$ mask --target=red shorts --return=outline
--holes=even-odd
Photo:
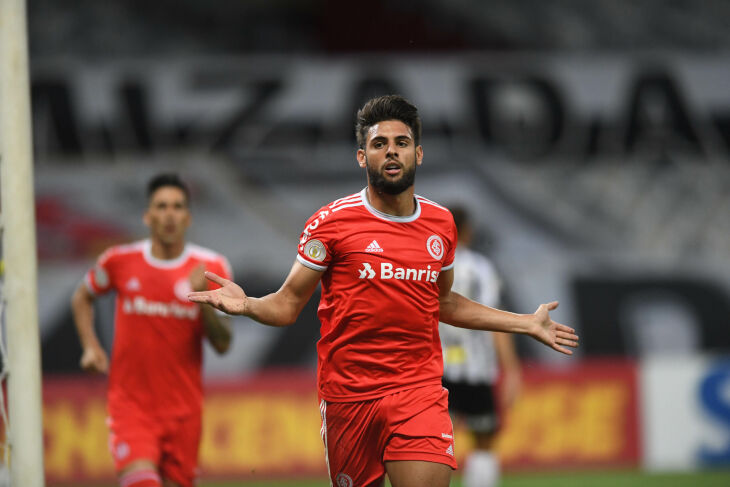
[[[456,469],[453,446],[453,428],[448,410],[448,391],[439,384],[402,391],[377,399],[355,402],[329,402],[321,400],[320,405],[322,420],[321,436],[324,442],[330,478],[334,485],[349,485],[366,486],[380,483],[385,475],[384,462],[408,460],[426,461],[444,464]]]
[[[114,460],[116,471],[119,472],[132,462],[144,459],[152,461],[157,467],[161,477],[175,482],[185,487],[192,487],[197,474],[197,465],[199,445],[201,436],[201,415],[195,414],[180,418],[155,418],[139,414],[130,414],[124,413],[108,417],[108,424],[110,431],[109,446]]]

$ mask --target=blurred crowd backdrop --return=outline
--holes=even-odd
[[[517,445],[529,430],[503,446],[513,465],[638,465],[669,470],[730,463],[730,166],[730,1],[595,0],[591,1],[374,0],[354,3],[331,0],[173,1],[28,0],[29,12],[43,372],[51,386],[76,374],[80,351],[69,309],[70,294],[98,254],[110,244],[143,238],[144,184],[155,172],[177,170],[193,186],[191,240],[224,253],[231,261],[237,282],[252,296],[276,290],[294,261],[298,237],[308,216],[325,203],[363,188],[366,177],[355,161],[354,113],[370,96],[400,92],[421,108],[425,159],[416,176],[416,192],[447,206],[457,204],[471,210],[478,229],[478,248],[493,258],[505,283],[505,308],[530,313],[543,301],[560,300],[555,319],[575,326],[582,338],[576,357],[566,359],[526,340],[517,341],[534,388],[527,390],[522,426],[548,402],[566,400],[587,424],[597,424],[595,444],[543,431],[544,444]],[[294,368],[308,378],[313,372],[317,336],[316,295],[296,324],[281,331],[236,318],[233,349],[222,358],[206,352],[205,379],[225,398],[221,383],[240,381],[238,393],[261,375]],[[48,394],[47,445],[60,469],[68,454],[58,446],[64,426],[84,429],[85,419],[58,419],[63,387]],[[107,347],[112,345],[112,298],[99,302],[99,330]],[[207,471],[231,475],[239,464],[214,466],[222,457],[211,452]],[[222,445],[235,451],[235,440],[212,435],[206,453]],[[324,469],[314,427],[312,470]],[[608,454],[606,422],[622,432]],[[544,397],[544,377],[568,377]],[[306,396],[304,409],[317,421],[316,401]],[[561,391],[569,384],[585,387],[565,400]],[[558,460],[549,457],[556,445],[565,445]],[[92,454],[81,463],[95,473]],[[277,470],[263,460],[258,471]],[[311,468],[303,459],[294,469]],[[95,434],[104,441],[103,424]],[[241,411],[240,404],[221,411]]]

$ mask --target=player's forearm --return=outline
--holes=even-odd
[[[278,292],[258,298],[248,297],[245,315],[265,325],[281,327],[293,324],[296,320],[301,310],[296,304]]]
[[[489,307],[468,299],[452,291],[448,296],[441,299],[440,306],[440,321],[458,327],[470,329],[528,334],[532,324],[531,315],[518,314],[504,311]]]
[[[85,349],[92,347],[101,347],[97,336],[94,329],[94,320],[93,297],[84,289],[82,284],[75,292],[72,297],[71,304],[72,312],[76,329],[82,348]]]
[[[212,346],[219,354],[223,354],[229,349],[232,338],[232,332],[229,318],[219,315],[214,308],[207,305],[201,305],[201,311],[205,334]]]

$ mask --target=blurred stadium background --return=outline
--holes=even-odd
[[[113,485],[111,461],[106,449],[103,382],[78,375],[79,349],[68,304],[72,290],[99,252],[110,244],[142,237],[143,185],[154,172],[177,169],[194,186],[192,240],[229,256],[238,282],[253,296],[277,289],[294,259],[297,237],[306,218],[323,203],[358,190],[366,183],[354,160],[353,111],[369,96],[398,91],[419,105],[423,116],[425,161],[418,175],[417,192],[444,204],[460,203],[473,211],[480,228],[480,248],[492,256],[505,277],[508,309],[528,313],[547,298],[561,301],[556,318],[577,327],[583,343],[576,357],[566,360],[525,340],[518,341],[528,386],[509,416],[500,449],[507,474],[505,485],[549,485],[557,470],[583,485],[629,485],[625,471],[662,475],[662,485],[730,485],[730,29],[730,1],[595,0],[591,1],[374,0],[355,4],[330,0],[172,1],[28,0],[32,83],[44,400],[45,466],[48,485]],[[314,385],[315,342],[318,335],[315,297],[296,325],[281,331],[236,319],[234,346],[224,358],[206,355],[206,431],[201,453],[202,485],[255,485],[266,480],[324,479],[324,466]],[[112,301],[102,300],[98,314],[105,345],[112,346]],[[460,456],[471,446],[460,432]]]

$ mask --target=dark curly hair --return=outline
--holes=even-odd
[[[420,145],[421,133],[421,121],[416,107],[402,96],[398,95],[385,95],[368,100],[357,113],[355,132],[359,149],[364,149],[367,136],[367,131],[374,125],[382,121],[391,120],[397,120],[402,122],[410,128],[416,146]]]

